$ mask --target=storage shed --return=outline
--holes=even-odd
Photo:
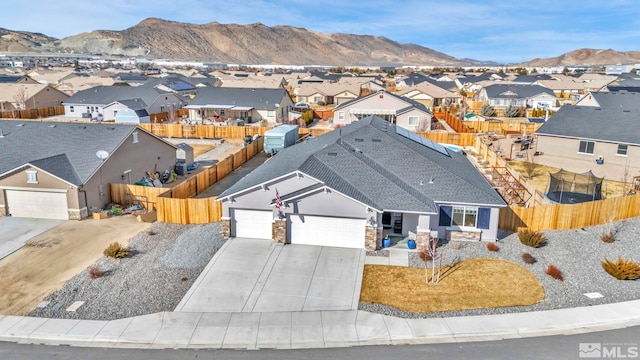
[[[186,143],[180,143],[175,146],[177,146],[176,155],[176,162],[179,163],[184,163],[188,165],[192,164],[194,161],[194,151],[192,147]]]

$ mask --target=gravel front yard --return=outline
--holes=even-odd
[[[488,251],[484,242],[473,242],[455,244],[451,243],[442,245],[440,249],[443,255],[443,265],[453,261],[481,257],[489,257],[500,258],[511,261],[528,269],[539,278],[544,288],[545,298],[542,302],[529,306],[426,313],[421,314],[409,313],[383,305],[361,303],[358,309],[405,318],[419,318],[510,313],[557,309],[610,303],[640,299],[640,281],[618,281],[603,270],[599,262],[606,258],[613,261],[617,260],[618,256],[640,263],[640,217],[616,223],[617,231],[614,243],[603,243],[600,238],[605,226],[600,226],[568,231],[544,231],[547,240],[547,245],[537,249],[528,247],[521,244],[516,234],[510,234],[497,243],[500,249],[497,253]],[[545,273],[548,265],[554,265],[563,273],[564,281],[555,280]],[[418,267],[425,266],[414,251],[409,258],[409,266]],[[537,262],[531,265],[525,264],[521,258],[522,252],[528,252],[536,258]],[[585,293],[600,293],[603,297],[591,300]],[[485,281],[495,280],[490,278]]]
[[[47,296],[48,305],[34,310],[28,315],[38,317],[101,320],[110,320],[165,311],[172,311],[177,305],[216,252],[224,243],[219,222],[203,225],[180,225],[155,222],[147,231],[140,233],[128,241],[133,256],[123,259],[101,258],[95,264],[105,273],[103,277],[91,280],[85,270],[66,282],[63,288]],[[75,312],[65,310],[75,301],[85,301]],[[156,235],[149,235],[152,230]]]

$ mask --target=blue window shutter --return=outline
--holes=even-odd
[[[441,206],[440,209],[439,222],[439,226],[450,226],[451,224],[452,212],[452,207],[450,206]]]
[[[478,211],[477,228],[482,229],[489,229],[490,227],[490,219],[491,209],[489,208],[479,208]]]

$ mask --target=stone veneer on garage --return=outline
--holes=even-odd
[[[376,250],[381,248],[382,244],[381,239],[382,241],[382,228],[367,226],[365,230],[365,249],[370,250]]]
[[[272,226],[272,238],[275,242],[285,244],[287,240],[287,223],[286,219],[275,219]]]

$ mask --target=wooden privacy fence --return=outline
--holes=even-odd
[[[499,228],[507,230],[516,231],[523,226],[535,231],[550,230],[564,230],[577,229],[588,226],[593,226],[640,216],[640,194],[636,195],[614,198],[577,204],[556,204],[544,205],[527,208],[516,206],[511,206],[500,210]]]
[[[467,133],[471,132],[456,116],[451,114],[448,112],[438,112],[433,115],[438,119],[444,120],[449,126],[459,133]]]
[[[160,137],[193,138],[214,138],[241,139],[248,135],[252,136],[257,134],[262,136],[270,127],[250,126],[228,126],[206,125],[167,124],[137,124],[141,127]]]
[[[24,110],[4,111],[0,112],[0,118],[11,119],[37,119],[46,117],[64,115],[65,113],[64,106],[57,106],[53,107],[41,108]]]
[[[177,120],[184,116],[188,115],[189,110],[187,109],[178,109],[173,112],[173,114],[170,112],[166,112],[154,113],[150,114],[150,122],[154,123],[169,120],[172,116],[174,118],[171,120]]]
[[[497,121],[463,121],[464,125],[473,132],[480,133],[484,133],[493,132],[497,134],[503,134],[510,131],[517,131],[521,133],[533,134],[543,125],[539,123],[509,122]]]
[[[263,138],[260,138],[214,165],[191,177],[172,188],[160,188],[114,183],[110,184],[111,201],[123,204],[139,203],[147,209],[156,209],[158,221],[182,224],[200,224],[220,221],[222,214],[222,204],[216,200],[216,196],[204,198],[192,198],[226,176],[263,150]]]
[[[172,190],[170,189],[126,184],[114,183],[109,183],[109,190],[111,202],[122,204],[129,204],[138,203],[146,209],[152,210],[157,208],[158,198],[161,195]]]
[[[477,135],[472,133],[453,133],[441,131],[434,131],[430,132],[418,132],[417,134],[428,139],[435,142],[441,143],[452,144],[460,146],[474,146],[475,144]]]

